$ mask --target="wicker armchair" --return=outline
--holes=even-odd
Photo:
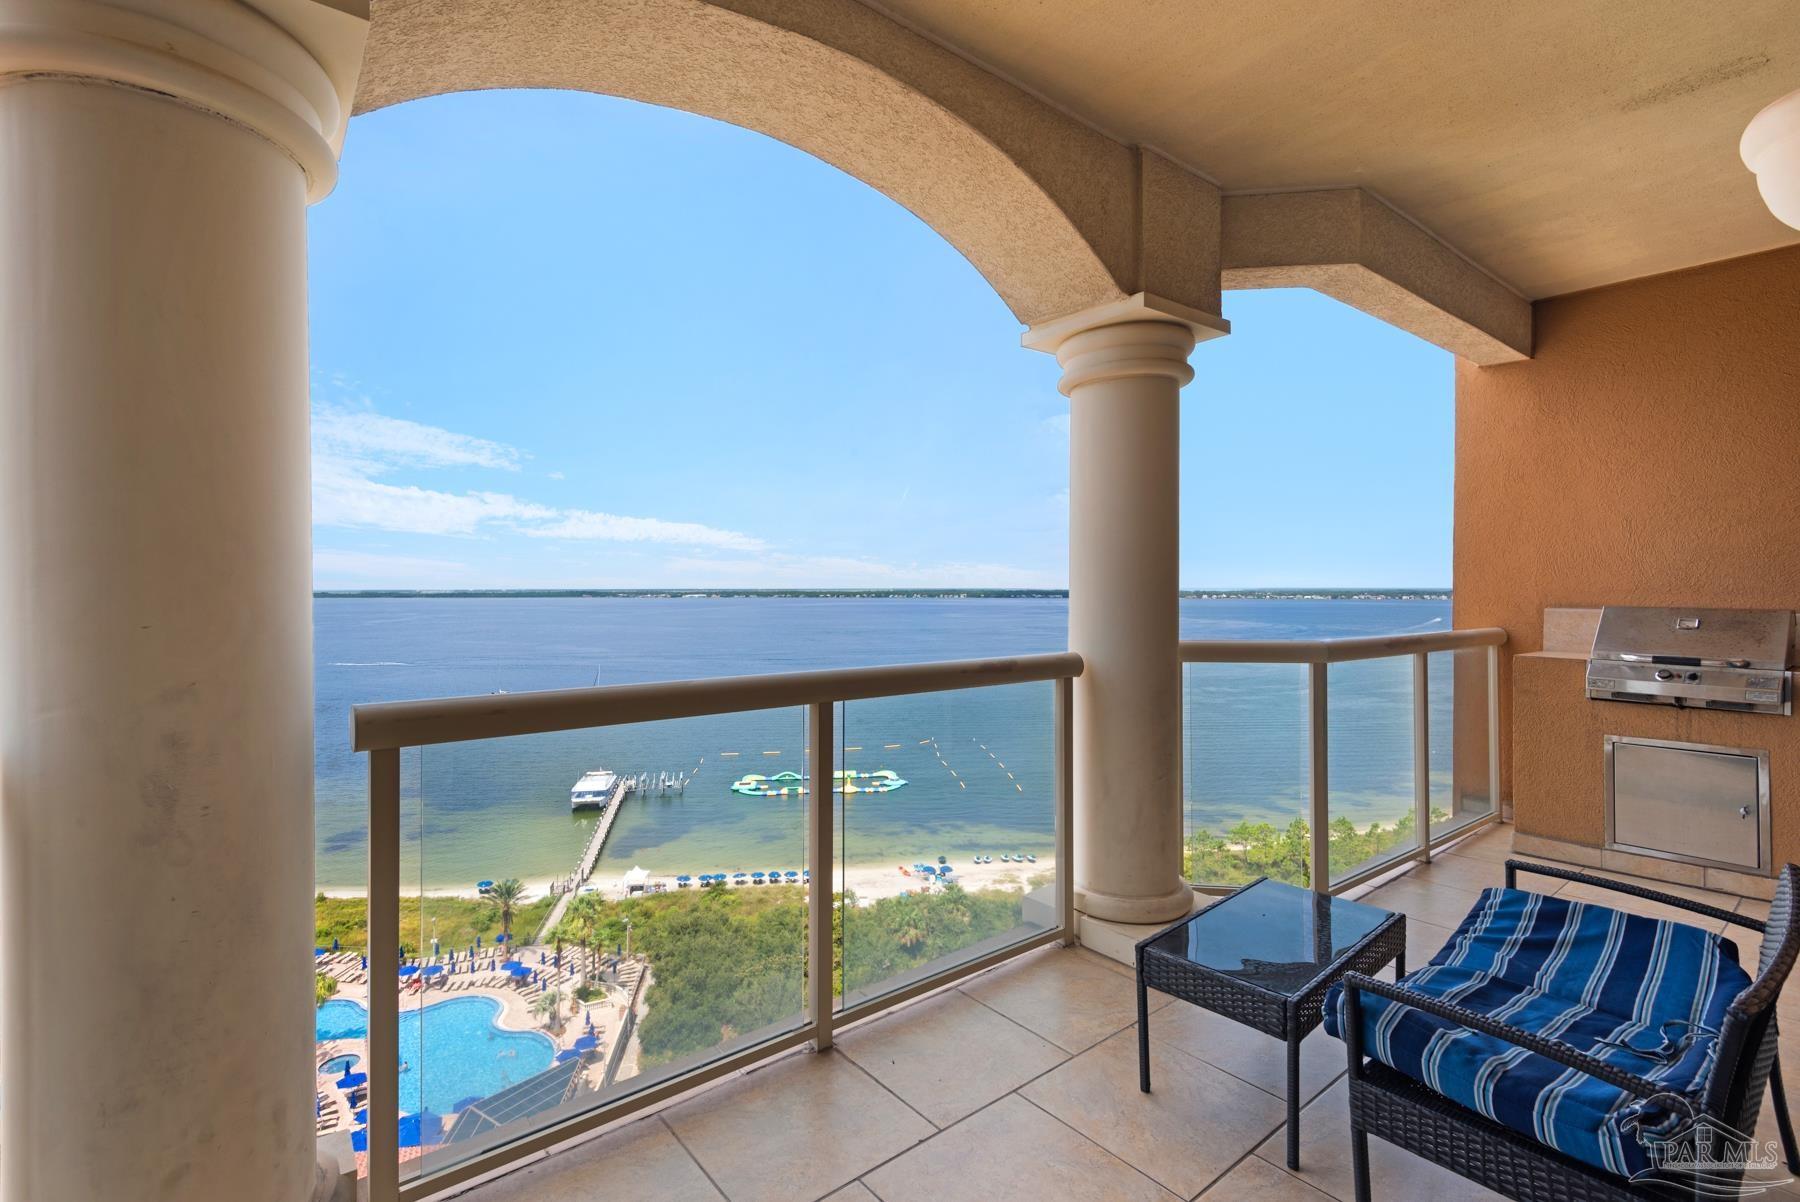
[[[1643,1099],[1662,1095],[1666,1089],[1569,1045],[1528,1032],[1398,984],[1354,973],[1343,980],[1355,1194],[1358,1202],[1371,1202],[1367,1140],[1372,1134],[1519,1202],[1642,1202],[1646,1199],[1718,1198],[1731,1184],[1713,1176],[1705,1189],[1698,1182],[1629,1180],[1583,1163],[1446,1098],[1380,1062],[1363,1058],[1362,994],[1376,994],[1540,1055]],[[1779,1069],[1775,1006],[1780,990],[1800,953],[1800,867],[1789,864],[1780,875],[1767,922],[1668,894],[1571,870],[1510,860],[1505,864],[1507,888],[1513,888],[1520,871],[1571,881],[1649,900],[1762,933],[1763,941],[1751,984],[1730,1004],[1718,1038],[1717,1061],[1704,1089],[1700,1114],[1744,1135],[1753,1135],[1767,1083],[1789,1170],[1800,1176],[1800,1163]]]

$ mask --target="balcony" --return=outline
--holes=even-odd
[[[1351,1199],[1343,1045],[1318,1030],[1302,1046],[1301,1170],[1284,1169],[1282,1045],[1179,1001],[1153,995],[1150,1016],[1155,1093],[1137,1090],[1134,985],[1127,967],[1084,949],[1038,949],[839,1032],[828,1054],[791,1051],[490,1183],[465,1196],[490,1202],[583,1196],[624,1179],[645,1202],[724,1198],[737,1202],[800,1198],[901,1202],[990,1198],[999,1182],[1011,1193],[1071,1200],[1263,1199],[1302,1202]],[[1409,963],[1424,964],[1485,886],[1498,885],[1512,836],[1505,826],[1468,835],[1441,850],[1429,865],[1408,866],[1353,890],[1358,896],[1408,914]],[[1377,1198],[1493,1199],[1497,1197],[1417,1158],[1377,1143],[1372,1174]],[[1682,895],[1755,913],[1761,902],[1684,889]],[[1800,1003],[1783,1011],[1800,1020]]]
[[[1133,941],[1156,929],[1079,914],[1084,855],[1114,838],[1107,814],[1073,799],[1076,655],[1045,656],[357,706],[353,742],[369,756],[372,889],[366,945],[318,950],[346,986],[336,1005],[367,1006],[366,1029],[320,1044],[322,1126],[341,1150],[347,1134],[374,1199],[425,1197],[515,1167],[542,1152],[730,1077],[825,1073],[826,1085],[795,1084],[795,1096],[843,1088],[844,1069],[775,1064],[800,1047],[825,1052],[845,1033],[845,1054],[906,1100],[907,1114],[945,1128],[1074,1054],[1093,1051],[1105,1070],[1071,1087],[1100,1089],[1132,1048],[1130,968]],[[1303,769],[1299,788],[1236,801],[1300,810],[1278,833],[1285,861],[1258,842],[1268,823],[1186,831],[1187,868],[1208,867],[1188,905],[1262,874],[1332,894],[1367,895],[1410,916],[1418,960],[1427,959],[1498,870],[1494,838],[1493,665],[1504,631],[1474,630],[1315,642],[1186,642],[1189,817],[1213,813],[1220,789],[1267,749],[1241,729],[1247,712],[1291,716],[1272,736]],[[480,804],[525,772],[579,781],[570,804],[600,807],[582,863],[498,950],[439,945],[446,905],[406,879],[432,858],[432,814]],[[598,897],[588,876],[620,813],[651,812],[688,777],[657,773],[620,779],[593,763],[643,763],[646,750],[688,763],[704,748],[692,775],[729,773],[773,860],[804,867],[628,878],[623,899]],[[1192,1051],[1205,1049],[1218,1089],[1158,1098],[1158,1114],[1199,1128],[1267,1110],[1255,1089],[1278,1067],[1187,1008]],[[492,1039],[542,1027],[555,1064],[488,1077],[467,1072],[468,1047],[445,1027],[461,996],[497,1005]],[[908,819],[906,775],[954,780],[951,813]],[[1033,854],[971,855],[969,839],[989,825],[1023,832]],[[936,837],[956,858],[871,870],[869,848],[901,857]],[[654,835],[665,857],[703,853],[708,831],[668,828],[664,817]],[[724,1130],[783,1108],[747,1098],[748,1113],[727,1120],[724,1084],[700,1103]],[[977,1083],[956,1080],[957,1048],[999,1040]],[[1185,1197],[1212,1183],[1204,1161],[1159,1179]],[[1315,1033],[1305,1072],[1336,1053]],[[955,1140],[932,1141],[914,1157],[953,1157]],[[1291,683],[1265,673],[1301,673],[1299,696],[1286,706]],[[1331,750],[1372,753],[1379,772]],[[398,964],[398,993],[373,966]],[[1430,877],[1388,884],[1417,862]],[[846,1150],[883,1146],[847,1131]],[[880,1060],[888,1038],[912,1050]],[[1034,1071],[1012,1082],[1014,1058]],[[878,1123],[894,1139],[907,1122]]]

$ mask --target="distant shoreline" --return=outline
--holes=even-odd
[[[992,589],[667,589],[624,589],[314,590],[315,599],[413,599],[436,598],[467,599],[534,598],[595,599],[969,599],[1067,599],[1068,590]],[[1221,600],[1392,601],[1396,600],[1447,601],[1453,597],[1448,588],[1348,588],[1336,589],[1180,589],[1180,599]]]

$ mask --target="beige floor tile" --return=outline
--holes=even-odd
[[[1737,912],[1751,918],[1766,922],[1770,911],[1770,902],[1762,900],[1747,898],[1740,898],[1737,907]]]
[[[867,1187],[860,1182],[851,1183],[827,1196],[822,1202],[882,1202]]]
[[[1136,1021],[1136,992],[1134,979],[1106,968],[1073,950],[1058,948],[1027,957],[982,976],[962,986],[963,991],[1069,1052],[1080,1052]],[[1171,1000],[1166,995],[1154,994],[1149,1001],[1153,1013]]]
[[[1171,1202],[1174,1196],[1146,1176],[1016,1094],[1004,1098],[868,1174],[865,1182],[883,1202],[1119,1202]]]
[[[1329,1195],[1322,1193],[1298,1178],[1253,1155],[1248,1157],[1200,1196],[1199,1202],[1331,1202]]]
[[[1734,910],[1743,899],[1733,895],[1705,889],[1698,886],[1643,877],[1624,872],[1586,867],[1578,867],[1583,873],[1711,905],[1724,910]],[[1532,887],[1535,883],[1547,887],[1555,883],[1554,879],[1520,874],[1520,887]],[[1563,888],[1596,888],[1572,882],[1564,882]]]
[[[1279,1099],[1165,1044],[1151,1042],[1152,1093],[1140,1091],[1137,1031],[1132,1029],[1117,1034],[1022,1089],[1023,1096],[1178,1195],[1191,1198],[1250,1150],[1285,1118],[1285,1106]]]
[[[1722,921],[1710,919],[1670,905],[1633,897],[1583,883],[1572,882],[1565,884],[1555,895],[1576,901],[1596,904],[1631,914],[1686,924],[1717,933],[1722,931],[1725,925]]]
[[[1424,884],[1443,885],[1476,893],[1484,889],[1504,886],[1504,866],[1498,862],[1450,853],[1437,855],[1429,864],[1418,864],[1407,874],[1407,878]]]
[[[1448,853],[1498,863],[1502,862],[1513,855],[1512,844],[1512,826],[1501,825],[1465,839],[1444,850]]]
[[[633,1202],[700,1202],[722,1198],[698,1166],[659,1118],[643,1119],[580,1146],[559,1153],[478,1188],[468,1196],[481,1202],[587,1202],[616,1193],[611,1183],[631,1181]]]
[[[1409,876],[1385,886],[1362,899],[1368,904],[1406,914],[1410,923],[1417,920],[1452,929],[1457,926],[1478,901],[1479,893],[1443,885],[1430,885],[1421,883]]]
[[[1067,1059],[1067,1053],[976,1000],[955,990],[916,1004],[842,1035],[837,1042],[839,1049],[940,1128],[953,1123]]]
[[[1301,1166],[1296,1175],[1341,1202],[1352,1202],[1353,1193],[1346,1081],[1341,1080],[1301,1113]],[[1379,1139],[1370,1138],[1371,1190],[1376,1199],[1398,1200],[1428,1199],[1432,1202],[1501,1202],[1500,1196]],[[1257,1155],[1277,1168],[1285,1162],[1286,1131],[1279,1131],[1257,1149]]]
[[[828,1053],[794,1056],[716,1088],[665,1113],[664,1119],[731,1202],[791,1202],[796,1196],[814,1198],[835,1189],[932,1134],[933,1128],[844,1055]]]
[[[1409,972],[1426,965],[1447,944],[1454,934],[1454,929],[1408,916],[1406,933],[1407,965]]]
[[[1164,1042],[1286,1102],[1286,1043],[1197,1006],[1179,1003],[1152,1014],[1148,1026],[1153,1042]],[[1309,1100],[1347,1069],[1344,1046],[1319,1027],[1301,1042],[1301,1101]]]

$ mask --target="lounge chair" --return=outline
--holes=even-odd
[[[1632,1202],[1652,1198],[1721,1197],[1757,1186],[1742,1179],[1767,1084],[1789,1172],[1800,1174],[1800,1165],[1778,1062],[1776,999],[1800,952],[1800,866],[1782,869],[1766,923],[1677,896],[1561,868],[1508,860],[1505,889],[1488,889],[1432,963],[1393,984],[1352,973],[1326,998],[1326,1027],[1346,1042],[1355,1197],[1370,1202],[1368,1138],[1372,1134],[1520,1202]],[[1701,928],[1516,889],[1519,872],[1571,881],[1655,902],[1763,935],[1754,975],[1739,966],[1735,944]]]

